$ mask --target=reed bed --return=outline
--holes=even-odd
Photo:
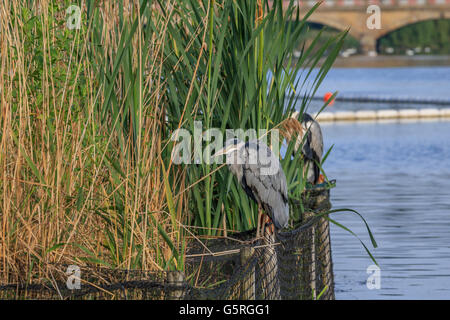
[[[210,1],[203,0],[135,1],[78,1],[81,15],[80,29],[68,28],[73,12],[66,11],[73,1],[50,1],[7,0],[0,7],[1,70],[0,75],[1,132],[0,175],[0,283],[27,283],[51,278],[53,269],[60,264],[99,265],[110,268],[144,270],[184,270],[184,253],[190,240],[198,237],[223,235],[225,229],[243,231],[254,228],[257,215],[256,206],[247,199],[228,171],[216,164],[175,165],[171,158],[174,142],[171,136],[178,127],[194,132],[196,121],[202,121],[203,131],[209,128],[272,130],[281,126],[297,107],[303,112],[337,56],[345,34],[319,45],[313,40],[297,61],[292,54],[307,32],[305,20],[298,20],[298,9],[293,5],[281,11],[281,1]],[[291,196],[299,198],[306,183],[302,175],[302,161],[290,143],[283,165],[288,179]],[[319,60],[323,61],[317,78],[308,80],[310,70],[318,65]],[[300,98],[296,90],[306,93]]]

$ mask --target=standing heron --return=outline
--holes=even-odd
[[[276,229],[281,229],[287,227],[289,218],[289,209],[286,178],[280,163],[271,150],[266,144],[257,140],[253,140],[246,143],[237,139],[231,139],[226,142],[226,146],[215,154],[214,156],[227,155],[227,163],[230,170],[236,178],[248,196],[258,204],[258,215],[257,236],[259,237],[261,210],[262,208],[269,217],[269,225],[272,221]]]
[[[307,158],[306,163],[308,169],[307,178],[310,183],[315,184],[323,182],[323,179],[320,174],[320,168],[318,164],[320,164],[322,160],[323,152],[323,138],[321,129],[319,124],[308,114],[304,112],[302,119],[302,125],[307,135],[306,142],[309,148],[310,152],[306,157]]]
[[[321,164],[323,153],[323,138],[320,126],[308,113],[303,113],[301,125],[296,125],[292,123],[288,122],[288,124],[285,128],[287,132],[287,138],[289,141],[294,134],[293,131],[297,131],[298,135],[294,149],[296,153],[303,141],[302,149],[302,153],[304,157],[304,167],[307,171],[307,181],[313,184],[323,183],[323,177],[320,173],[320,168],[318,164]],[[299,123],[295,120],[298,118],[298,111],[292,115],[292,117],[294,122]]]
[[[301,152],[304,158],[303,175],[306,170],[306,178],[308,182],[314,185],[323,182],[323,177],[320,173],[320,164],[322,160],[323,150],[323,139],[321,129],[318,123],[308,113],[303,113],[301,123],[297,120],[300,114],[297,112],[292,115],[292,118],[286,120],[283,126],[284,129],[283,134],[288,142],[297,135],[294,148],[296,153],[301,146]],[[318,240],[316,240],[316,225],[312,225],[309,234],[311,241],[309,245],[310,259],[311,263],[309,267],[310,268],[311,278],[310,286],[313,293],[313,297],[316,297],[316,255],[325,256],[321,261],[325,261],[321,277],[328,283],[333,281],[328,278],[331,271],[330,266],[331,259],[329,249],[323,248],[331,248],[329,222],[322,216],[318,226],[319,233]],[[301,220],[307,221],[316,215],[314,212],[303,212]],[[319,241],[320,250],[316,253],[316,241]]]
[[[277,252],[274,246],[276,233],[275,231],[287,227],[289,218],[289,209],[286,178],[281,166],[279,159],[274,155],[269,147],[264,143],[257,140],[253,140],[246,143],[236,139],[231,139],[226,142],[226,147],[216,153],[217,156],[227,154],[227,163],[231,172],[237,179],[248,196],[258,204],[258,213],[256,239],[260,238],[261,220],[268,220],[269,226],[273,221],[274,231],[271,227],[267,228],[265,223],[262,231],[264,244],[263,255],[264,262],[263,269],[263,276],[264,290],[266,299],[280,299],[280,287],[278,279],[278,263]],[[263,217],[262,210],[263,208],[269,219],[260,219]]]

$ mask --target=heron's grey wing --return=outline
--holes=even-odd
[[[281,167],[278,173],[272,175],[262,174],[260,168],[256,165],[251,164],[247,165],[244,165],[244,175],[247,185],[258,200],[257,201],[263,207],[265,212],[269,215],[277,228],[278,229],[282,229],[288,225],[289,217],[289,207],[287,193],[287,186],[285,177]]]
[[[275,174],[266,176],[270,182],[271,188],[271,192],[269,196],[269,201],[271,205],[272,211],[272,219],[278,229],[283,229],[281,228],[287,227],[289,219],[289,204],[288,199],[287,184],[285,175],[282,167],[277,158],[278,169]]]
[[[308,114],[304,112],[302,120],[302,124],[304,128],[307,133],[308,146],[309,150],[305,149],[304,153],[307,158],[321,161],[323,153],[323,138],[321,129],[319,123],[315,120]]]
[[[312,134],[311,141],[311,147],[315,152],[320,162],[322,160],[323,152],[323,139],[322,132],[320,126],[317,122],[318,121],[314,121],[311,126],[311,136]]]
[[[259,202],[267,202],[270,196],[271,188],[271,182],[267,175],[263,172],[264,164],[261,163],[260,158],[260,154],[257,153],[263,152],[267,154],[267,150],[265,146],[261,143],[256,141],[251,141],[246,144],[247,160],[243,167],[244,178],[248,186],[253,192],[258,199]]]
[[[289,215],[289,210],[286,178],[279,161],[268,147],[261,142],[256,145],[254,144],[249,144],[248,148],[250,152],[254,152],[256,147],[260,153],[264,154],[269,158],[262,161],[265,163],[248,163],[244,165],[244,175],[248,185],[258,197],[261,204],[265,208],[266,213],[270,215],[276,226],[279,229],[287,226]],[[267,170],[269,165],[271,170]],[[267,164],[266,160],[270,160]]]
[[[271,173],[264,176],[266,177],[264,180],[268,188],[269,186],[282,195],[282,196],[287,202],[287,184],[285,175],[283,169],[279,160],[267,145],[263,145],[259,148],[263,148],[266,155],[270,160],[270,164],[274,169]]]
[[[311,148],[311,132],[307,131],[304,138],[302,138],[303,143],[302,148],[302,152],[304,156],[308,159],[313,159],[313,151]]]
[[[322,160],[323,150],[323,139],[321,129],[319,124],[314,120],[310,121],[311,143],[311,147],[313,155],[313,159],[314,163],[311,164],[310,169],[308,173],[308,180],[314,184],[318,181],[320,174],[320,170],[319,166],[315,162],[320,164]],[[312,168],[312,172],[310,172],[311,170]]]
[[[281,165],[281,164],[277,158],[272,154],[271,156],[272,160],[276,165],[277,169],[275,170],[274,174],[266,176],[268,181],[268,185],[270,185],[274,190],[280,194],[285,202],[289,201],[288,200],[287,185],[285,174]]]

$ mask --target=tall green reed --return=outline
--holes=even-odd
[[[194,133],[195,121],[202,121],[202,131],[212,128],[219,128],[224,134],[227,129],[264,129],[268,131],[278,127],[297,107],[302,114],[337,56],[345,33],[319,47],[316,37],[309,48],[304,48],[299,59],[294,59],[294,51],[304,39],[307,32],[306,20],[313,13],[317,6],[312,9],[303,19],[299,18],[299,11],[292,1],[283,11],[281,1],[177,1],[177,20],[169,26],[170,41],[165,53],[168,58],[164,66],[168,89],[165,96],[169,127],[177,129],[181,121],[182,127]],[[215,164],[194,164],[185,166],[188,185],[196,185],[190,189],[192,199],[190,211],[194,214],[190,223],[200,228],[200,234],[217,235],[219,229],[244,231],[256,227],[256,206],[244,193],[227,170],[213,171],[219,167]],[[296,182],[298,171],[292,169],[302,165],[297,161],[282,161],[291,189],[302,187]],[[310,79],[312,69],[318,66],[319,60],[321,64],[316,79]],[[305,87],[307,92],[299,102],[300,92],[304,92]],[[195,182],[205,177],[199,184]]]
[[[170,137],[178,127],[195,132],[195,121],[202,121],[201,133],[209,128],[271,130],[278,127],[298,108],[302,114],[336,57],[345,34],[320,46],[316,40],[303,49],[299,59],[293,59],[293,52],[307,32],[305,22],[313,9],[302,20],[293,4],[282,11],[282,1],[270,1],[122,0],[115,2],[77,1],[83,12],[82,30],[69,31],[65,26],[65,11],[70,1],[44,1],[37,7],[32,1],[12,0],[5,10],[1,27],[2,51],[6,56],[0,80],[2,111],[0,139],[3,151],[0,156],[2,221],[0,257],[3,280],[49,277],[50,263],[87,263],[119,268],[154,270],[182,269],[189,234],[220,235],[223,229],[245,231],[256,226],[256,206],[244,193],[228,171],[215,164],[174,165],[171,156],[174,144]],[[288,149],[294,160],[284,159],[282,164],[288,180],[290,194],[297,197],[304,190],[305,182],[299,174],[302,164],[300,154],[294,154],[291,144]],[[319,66],[319,74],[311,80],[311,70]],[[14,69],[10,78],[4,76]]]

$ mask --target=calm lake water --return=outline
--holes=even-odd
[[[332,217],[355,232],[371,250],[381,268],[381,288],[370,290],[365,286],[368,277],[367,268],[373,263],[358,240],[346,231],[332,224],[332,245],[337,299],[450,299],[450,121],[387,122],[322,124],[326,150],[334,143],[334,148],[324,166],[329,178],[337,179],[337,186],[331,192],[333,208],[352,208],[361,213],[368,222],[379,246],[376,250],[372,248],[364,223],[358,216],[352,213],[336,213]],[[412,67],[358,68],[337,68],[332,70],[321,88],[320,93],[337,90],[350,93],[434,97],[450,97],[450,66]],[[337,102],[332,108],[337,111],[347,109],[413,108],[430,107],[426,105],[364,104],[352,104]]]

